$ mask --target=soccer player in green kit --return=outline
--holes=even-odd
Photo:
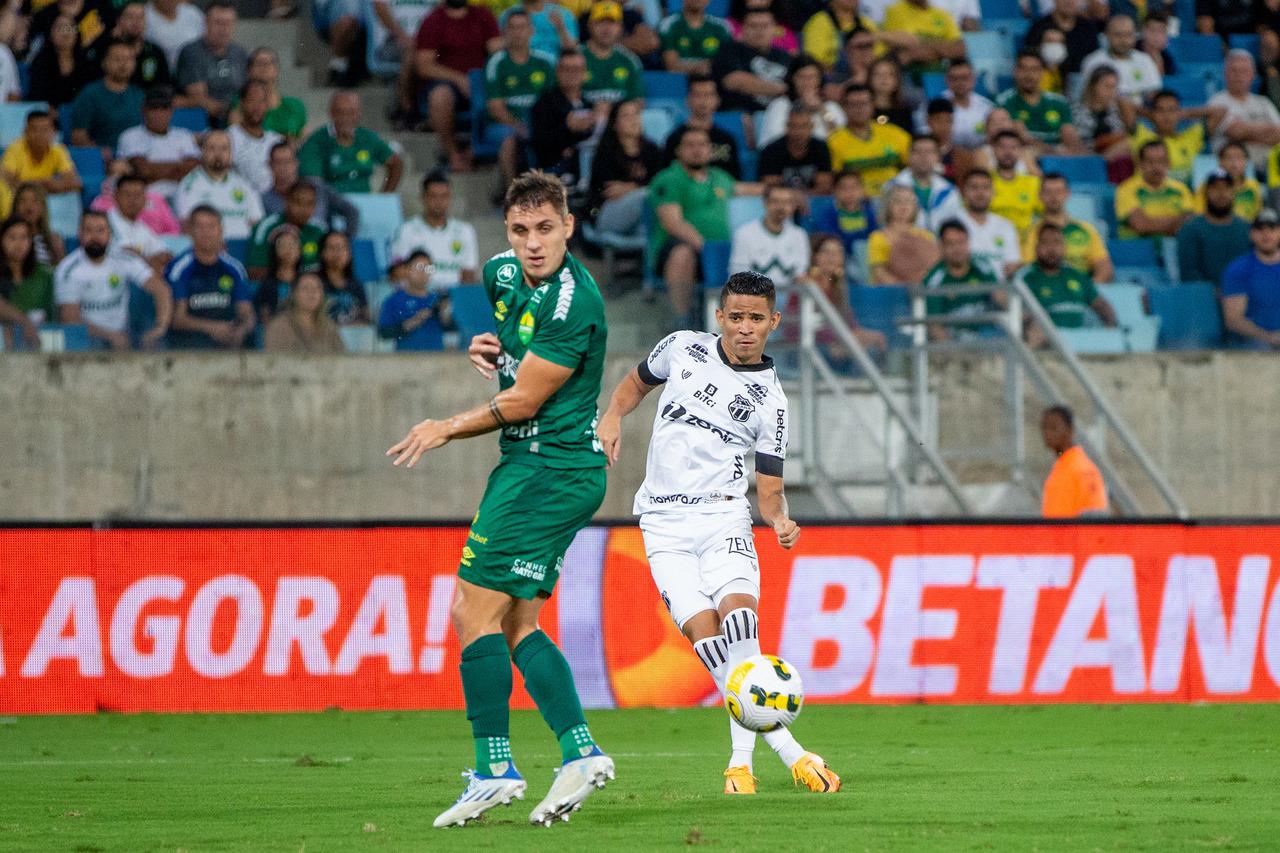
[[[602,297],[592,277],[565,248],[574,227],[561,181],[539,171],[517,177],[505,195],[504,215],[511,251],[493,257],[484,267],[483,283],[494,310],[498,333],[477,335],[468,347],[472,363],[487,379],[497,375],[501,391],[486,403],[442,420],[424,420],[388,451],[397,466],[413,467],[423,453],[454,441],[500,430],[501,461],[491,474],[462,554],[451,618],[462,649],[460,669],[467,712],[475,740],[476,764],[458,801],[435,820],[435,827],[466,824],[494,806],[522,798],[527,784],[515,768],[508,742],[512,660],[521,671],[529,693],[561,744],[563,763],[545,799],[530,813],[530,823],[548,825],[578,809],[590,793],[615,777],[613,761],[594,743],[584,717],[569,666],[558,648],[538,627],[538,613],[554,589],[566,551],[578,531],[588,524],[606,494],[605,457],[595,432],[607,333]]]

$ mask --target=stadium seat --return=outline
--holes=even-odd
[[[15,102],[11,103],[0,103],[0,148],[6,147],[22,135],[25,125],[27,115],[31,112],[39,110],[48,110],[48,104],[44,102]]]
[[[1108,180],[1106,162],[1103,157],[1096,155],[1085,155],[1069,156],[1044,156],[1039,159],[1043,172],[1060,172],[1074,188],[1075,183],[1092,183],[1107,184]]]
[[[1220,305],[1214,285],[1204,282],[1186,282],[1176,285],[1149,287],[1147,291],[1152,314],[1160,319],[1159,343],[1160,349],[1208,349],[1220,347],[1223,343],[1223,329]]]
[[[1018,0],[980,0],[978,5],[985,26],[987,20],[993,18],[1005,18],[1026,17]]]
[[[643,83],[646,105],[652,106],[659,103],[670,102],[683,106],[687,92],[688,80],[687,75],[676,72],[645,70],[643,74]]]
[[[1106,222],[1102,220],[1098,197],[1090,192],[1078,192],[1073,189],[1071,196],[1067,199],[1066,208],[1067,216],[1088,222],[1098,228],[1101,237],[1105,240],[1108,235],[1108,227]]]
[[[1114,264],[1118,267],[1154,267],[1157,263],[1157,255],[1155,245],[1152,240],[1141,238],[1135,239],[1114,239],[1107,241],[1107,248]]]
[[[346,195],[347,200],[359,211],[359,230],[356,237],[372,241],[377,262],[380,268],[385,268],[387,247],[397,228],[404,220],[404,216],[400,196],[394,193],[352,193]]]
[[[1150,352],[1156,349],[1160,319],[1147,314],[1144,304],[1145,288],[1136,284],[1118,283],[1099,285],[1099,292],[1112,306],[1116,312],[1118,325],[1124,334],[1126,352]]]
[[[678,125],[677,116],[674,111],[663,106],[646,106],[641,115],[642,131],[645,137],[661,148],[665,145],[667,140],[671,133]]]
[[[1015,46],[1023,44],[1031,26],[1030,19],[1023,17],[1010,17],[988,18],[984,15],[982,23],[984,29],[1000,33],[1009,38]]]
[[[188,130],[194,133],[203,133],[209,129],[208,115],[203,109],[192,107],[174,109],[171,126]]]
[[[397,77],[400,70],[400,64],[384,61],[378,55],[378,49],[388,37],[388,32],[377,17],[372,0],[361,0],[361,24],[366,36],[366,67],[371,74],[387,80]]]
[[[728,200],[728,216],[730,233],[736,232],[737,228],[748,222],[764,218],[764,205],[762,197],[756,196],[736,196]]]
[[[49,216],[49,225],[53,232],[65,237],[77,234],[80,218],[83,208],[81,197],[78,192],[54,193],[47,197]]]
[[[729,0],[710,0],[705,10],[705,14],[715,17],[723,18],[727,18],[729,14],[730,6]],[[665,7],[667,14],[674,14],[680,12],[682,3],[681,0],[665,0]]]
[[[482,285],[462,285],[450,289],[450,296],[454,321],[458,328],[460,339],[467,343],[474,335],[496,331],[493,314],[493,306],[490,302]]]
[[[1068,348],[1078,354],[1123,354],[1126,350],[1125,335],[1123,330],[1119,328],[1090,327],[1057,330]]]
[[[930,100],[941,96],[942,92],[946,89],[945,74],[942,72],[924,72],[921,76],[921,85],[925,99]]]
[[[993,81],[1000,75],[1008,72],[1014,63],[1015,56],[1013,39],[1003,33],[991,31],[962,32],[966,48],[966,53],[976,75],[980,78],[989,78]]]
[[[160,238],[165,247],[166,251],[175,256],[191,248],[192,242],[190,236],[183,234],[176,235],[165,235]]]
[[[1196,107],[1203,106],[1208,101],[1208,93],[1206,81],[1202,78],[1197,76],[1181,73],[1164,77],[1164,87],[1177,94],[1182,107]]]
[[[1252,56],[1257,56],[1260,48],[1260,36],[1256,34],[1233,34],[1228,37],[1228,47],[1231,49],[1240,49],[1248,51]]]
[[[71,146],[69,150],[73,163],[83,183],[81,195],[83,205],[87,207],[102,189],[102,184],[106,176],[105,169],[100,148],[91,146]]]
[[[724,131],[733,137],[738,150],[739,162],[742,174],[741,181],[754,181],[756,177],[756,165],[759,154],[747,144],[744,120],[746,114],[738,112],[717,112],[713,118],[714,126]]]
[[[78,324],[46,324],[39,326],[39,334],[42,352],[80,352],[90,350],[93,346],[86,325]]]
[[[815,231],[815,223],[819,221],[832,211],[834,207],[834,199],[830,196],[814,196],[809,199],[809,208],[807,216],[802,219],[800,223],[802,228],[811,233]]]
[[[1187,63],[1221,63],[1224,56],[1223,42],[1219,36],[1189,32],[1185,32],[1169,40],[1167,49],[1179,67]]]
[[[896,319],[910,315],[910,300],[906,286],[886,285],[875,286],[854,284],[849,287],[850,306],[859,325],[882,332],[892,349],[911,346],[911,335],[896,325]]]
[[[709,240],[704,242],[700,257],[701,261],[703,283],[705,288],[717,290],[721,288],[730,275],[729,265],[731,246],[730,241],[721,241]]]
[[[384,270],[379,265],[374,243],[371,239],[358,238],[352,242],[352,258],[354,275],[357,280],[363,282],[370,282],[383,278]]]
[[[370,325],[344,325],[339,327],[339,333],[346,352],[351,353],[367,354],[375,352],[377,340],[376,330]]]

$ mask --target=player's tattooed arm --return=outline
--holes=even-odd
[[[597,436],[605,452],[610,467],[616,463],[620,453],[621,420],[635,409],[649,392],[658,386],[643,381],[637,368],[632,368],[614,390],[607,410],[601,418],[597,428]]]
[[[783,478],[762,474],[757,471],[756,484],[761,518],[773,527],[779,543],[784,548],[789,549],[794,546],[800,535],[800,526],[789,517],[789,510],[784,491]]]
[[[396,456],[393,465],[412,468],[425,452],[441,447],[453,439],[468,438],[488,433],[510,424],[518,424],[533,418],[547,401],[572,375],[575,370],[528,353],[522,361],[513,386],[497,394],[492,400],[442,420],[425,420],[414,426],[406,437],[386,451],[386,456]]]

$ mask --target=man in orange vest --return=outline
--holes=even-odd
[[[1041,427],[1044,444],[1059,456],[1043,486],[1042,515],[1047,518],[1071,518],[1086,515],[1107,514],[1109,509],[1104,480],[1097,467],[1074,441],[1074,417],[1070,408],[1060,405],[1048,407],[1042,414]]]

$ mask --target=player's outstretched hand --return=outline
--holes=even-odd
[[[471,363],[486,379],[492,380],[495,375],[495,369],[501,350],[501,343],[494,333],[483,333],[473,337],[469,346],[468,353]]]
[[[613,466],[618,460],[620,448],[621,428],[621,422],[619,418],[606,415],[599,423],[597,429],[597,436],[605,453],[609,467]]]
[[[450,440],[445,422],[427,419],[413,427],[405,438],[390,448],[385,455],[390,456],[399,454],[392,464],[399,467],[404,462],[406,468],[412,468],[425,452],[442,446]]]
[[[800,535],[800,528],[798,524],[789,518],[782,518],[775,522],[774,528],[779,544],[785,549],[791,549],[797,541]]]

